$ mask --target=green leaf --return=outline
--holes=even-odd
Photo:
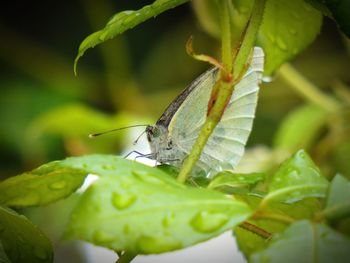
[[[246,219],[250,215],[251,209],[244,203],[217,192],[205,189],[191,188],[178,183],[170,176],[159,169],[146,166],[138,163],[113,156],[106,155],[69,158],[74,168],[86,163],[85,169],[102,176],[82,196],[77,206],[72,213],[71,220],[66,233],[67,238],[80,239],[118,251],[127,251],[132,253],[143,254],[161,253],[186,247],[211,238],[231,228]]]
[[[350,181],[340,175],[336,175],[332,181],[330,187],[325,209],[323,213],[330,221],[341,219],[350,216]]]
[[[169,9],[174,8],[179,5],[186,3],[186,2],[190,0],[155,0],[152,5],[147,5],[140,9],[135,11],[126,11],[120,12],[113,16],[102,30],[100,30],[90,35],[83,40],[79,47],[78,54],[75,60],[74,67],[74,71],[76,74],[76,68],[79,58],[83,56],[86,50],[113,38],[118,35],[130,29],[152,17],[154,17],[160,14]]]
[[[316,105],[310,104],[309,105],[305,105],[298,108],[289,114],[283,121],[275,136],[275,139],[274,143],[275,147],[284,149],[293,152],[299,149],[308,149],[312,144],[320,133],[327,119],[329,114],[323,109]]]
[[[337,22],[340,28],[347,36],[348,37],[350,37],[350,1],[348,0],[326,0],[326,4],[328,8]]]
[[[233,194],[244,194],[249,193],[254,186],[265,179],[265,174],[261,173],[240,174],[229,172],[230,171],[225,171],[216,175],[209,184],[208,188],[215,189],[226,193]]]
[[[350,37],[350,18],[349,20],[350,12],[350,1],[346,0],[311,0],[312,4],[314,5],[326,15],[331,15],[336,21],[342,31],[349,37]]]
[[[332,15],[330,11],[326,5],[325,6],[325,1],[323,0],[304,0],[315,8],[322,12],[325,16],[327,16],[331,17]]]
[[[314,224],[308,221],[303,220],[292,224],[285,232],[273,239],[269,247],[252,255],[249,262],[256,263],[264,262],[268,263],[293,262],[298,262],[303,263],[312,262],[329,263],[327,262],[341,263],[346,262],[350,255],[350,239],[325,225],[319,224]]]
[[[79,170],[64,166],[65,161],[60,162],[56,161],[44,165],[28,173],[13,177],[3,181],[0,184],[0,204],[6,206],[21,207],[45,205],[66,197],[68,196],[81,186],[87,174],[84,170]]]
[[[289,217],[295,220],[309,219],[313,219],[316,213],[321,212],[321,205],[318,199],[314,198],[307,198],[295,203],[290,204],[278,203],[277,202],[269,204],[269,206],[264,208],[262,212],[285,217]],[[269,245],[270,240],[267,240],[249,231],[238,226],[234,230],[234,234],[240,250],[245,256],[247,259],[254,253]],[[259,227],[265,231],[273,235],[277,234],[285,230],[289,226],[284,222],[279,221],[268,218],[261,218],[254,220],[249,220],[249,222]],[[244,196],[240,198],[252,207],[254,211],[258,208],[262,198],[251,196]]]
[[[35,263],[53,262],[53,249],[50,242],[38,228],[22,215],[19,215],[12,210],[0,206],[0,240],[3,246],[5,253],[12,263],[18,262],[20,263],[25,262]]]
[[[220,39],[221,35],[220,22],[220,16],[216,1],[208,0],[194,0],[192,1],[195,13],[200,23],[204,30],[211,35],[216,38]],[[254,1],[250,0],[232,0],[232,7],[234,7],[230,9],[231,17],[230,15],[231,23],[231,36],[233,40],[237,41],[239,40],[247,22],[249,21],[251,11],[253,7]]]
[[[282,63],[291,59],[312,43],[320,31],[322,20],[322,14],[303,0],[296,0],[292,1],[288,0],[268,0],[266,3],[264,18],[262,25],[261,25],[258,37],[258,45],[261,45],[264,49],[266,57],[264,74],[269,75],[273,73]]]
[[[308,197],[324,197],[329,184],[326,178],[321,175],[318,168],[304,150],[299,150],[290,158],[283,162],[271,179],[268,188],[268,195],[266,195],[261,205],[264,206],[269,202],[273,200],[288,203],[292,203]]]
[[[331,160],[331,166],[333,169],[334,173],[338,172],[347,178],[350,179],[350,164],[349,160],[350,152],[350,138],[345,138],[345,140],[342,140],[338,143],[335,146],[332,150],[331,155],[330,162]]]
[[[2,245],[1,240],[0,242],[0,263],[11,263],[11,262],[8,258],[6,254]]]

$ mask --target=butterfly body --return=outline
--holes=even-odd
[[[236,85],[232,96],[226,107],[225,111],[220,121],[209,138],[205,147],[196,166],[197,170],[204,170],[206,173],[211,174],[224,170],[232,170],[239,161],[243,154],[245,145],[252,128],[258,96],[259,84],[261,80],[263,68],[264,56],[262,49],[255,47],[250,66],[241,81]],[[155,125],[146,127],[146,133],[151,149],[151,158],[156,160],[161,163],[167,163],[175,166],[180,167],[184,159],[190,152],[199,134],[201,128],[205,121],[212,88],[216,81],[219,70],[218,68],[211,68],[200,76],[175,99],[168,107],[156,123]]]

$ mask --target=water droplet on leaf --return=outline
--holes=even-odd
[[[123,233],[126,235],[130,233],[131,232],[131,228],[130,225],[126,224],[125,224],[123,228]]]
[[[123,194],[115,193],[115,191],[112,195],[112,205],[118,209],[125,209],[132,205],[136,200],[137,198],[135,195],[128,193]]]
[[[223,214],[215,213],[211,213],[207,211],[202,211],[195,215],[193,219],[192,219],[190,223],[191,225],[196,231],[205,233],[209,233],[217,230],[225,224],[228,220],[229,219],[227,215]]]
[[[135,177],[144,182],[154,184],[162,185],[165,183],[156,177],[152,175],[148,172],[144,171],[133,171],[132,173]]]
[[[94,241],[98,244],[105,243],[109,243],[113,241],[115,239],[113,235],[101,230],[96,230],[93,236]]]
[[[109,39],[109,34],[108,30],[106,30],[102,31],[99,35],[99,40],[101,41],[105,41]]]
[[[157,237],[141,236],[138,240],[137,245],[138,243],[139,250],[143,253],[147,254],[154,253],[159,253],[167,251],[170,251],[178,249],[182,247],[182,243],[178,241],[164,237]]]
[[[263,75],[262,80],[264,83],[268,83],[272,82],[273,78],[270,76],[264,76]]]
[[[165,227],[169,227],[171,224],[172,223],[175,221],[175,217],[174,213],[170,212],[163,218],[162,223],[162,225]]]
[[[22,205],[33,205],[38,204],[40,200],[40,196],[36,193],[31,192],[17,197],[16,197],[9,201],[11,204]]]
[[[66,187],[67,184],[66,181],[62,181],[64,180],[60,181],[54,182],[49,185],[49,188],[53,190],[60,190]]]

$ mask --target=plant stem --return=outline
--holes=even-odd
[[[288,64],[284,64],[279,71],[281,77],[296,91],[308,101],[315,104],[328,111],[333,113],[338,111],[341,107],[340,103],[331,97],[326,95],[322,92],[311,82],[306,78],[299,73],[292,65]]]
[[[295,220],[295,219],[289,216],[281,214],[276,213],[268,212],[257,211],[252,217],[252,218],[257,220],[262,219],[270,219],[281,222],[286,224],[290,224],[296,221]]]
[[[240,227],[261,237],[265,239],[270,239],[272,236],[272,234],[265,230],[257,226],[246,221],[245,221],[240,224],[239,223],[239,228]]]
[[[222,61],[225,69],[221,73],[221,77],[218,81],[218,91],[217,98],[210,111],[197,139],[189,156],[185,160],[177,179],[180,182],[185,182],[199,158],[203,149],[211,134],[220,120],[227,103],[231,97],[234,87],[233,82],[234,84],[235,79],[227,78],[227,74],[231,75],[233,70],[237,73],[236,76],[239,76],[244,67],[251,50],[254,44],[257,33],[262,19],[265,0],[255,0],[255,4],[253,9],[251,18],[243,39],[241,47],[233,64],[232,56],[231,29],[230,25],[229,0],[220,0],[219,2],[221,22],[222,40]]]
[[[222,46],[221,51],[222,61],[224,68],[227,73],[231,73],[233,65],[232,51],[231,34],[230,14],[229,11],[229,1],[227,0],[220,0],[221,26],[222,38],[221,43],[222,41]]]
[[[257,34],[261,23],[263,18],[265,4],[266,0],[255,0],[254,7],[252,11],[251,17],[248,22],[248,26],[242,42],[241,47],[234,62],[234,73],[235,71],[234,78],[239,77],[241,73],[244,68],[245,64],[253,46],[254,46]]]
[[[126,252],[124,252],[118,259],[116,262],[117,263],[128,263],[132,261],[137,255],[137,254]]]
[[[201,129],[200,133],[189,156],[185,160],[178,177],[177,180],[182,183],[185,182],[191,171],[194,166],[200,157],[202,151],[209,137],[213,131],[216,125],[220,119],[225,106],[226,99],[229,95],[230,83],[225,83],[219,79],[219,93],[218,98],[214,105],[205,122]],[[232,68],[232,58],[231,54],[232,50],[231,45],[231,33],[229,13],[228,2],[230,0],[220,0],[219,5],[221,17],[222,47],[222,60],[224,67],[224,71],[230,73]],[[220,97],[220,95],[224,89],[228,94]],[[225,75],[221,71],[221,76]]]

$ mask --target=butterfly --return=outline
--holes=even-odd
[[[253,54],[250,65],[245,74],[235,87],[231,99],[227,105],[220,121],[209,138],[195,167],[197,171],[205,171],[209,176],[223,170],[233,170],[240,160],[244,152],[245,145],[251,132],[258,98],[259,85],[261,81],[262,77],[264,62],[264,51],[259,47],[254,47]],[[219,73],[219,68],[215,67],[208,70],[201,75],[180,94],[167,108],[155,124],[146,127],[147,139],[150,145],[151,153],[148,157],[155,160],[160,163],[170,164],[176,167],[180,167],[183,161],[189,154],[199,134],[200,130],[206,119],[208,103],[210,98],[212,88],[216,81]]]

